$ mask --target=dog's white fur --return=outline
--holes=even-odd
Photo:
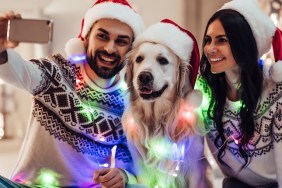
[[[197,119],[194,113],[190,114],[193,118],[187,119],[183,116],[184,108],[196,107],[200,105],[201,97],[200,93],[192,89],[188,77],[188,71],[187,62],[183,62],[168,48],[161,44],[144,42],[130,51],[126,57],[126,81],[129,88],[129,103],[122,117],[122,123],[127,136],[129,147],[136,165],[137,175],[138,182],[149,187],[157,187],[174,188],[207,188],[211,186],[207,173],[209,169],[209,165],[204,157],[204,142],[203,137],[195,133],[196,129]],[[140,95],[140,87],[139,75],[145,72],[149,72],[153,77],[152,91],[160,91],[166,84],[167,86],[162,95],[154,99],[144,100]],[[167,155],[160,157],[161,152],[154,152],[153,145],[154,142],[165,145],[169,151]],[[181,160],[175,160],[176,155],[180,155]],[[177,173],[177,178],[170,174],[171,172]],[[177,163],[179,163],[180,169],[176,170]],[[165,58],[169,62],[163,64]],[[178,149],[175,149],[176,144]]]

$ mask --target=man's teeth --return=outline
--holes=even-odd
[[[223,60],[223,58],[210,58],[210,62],[211,61],[215,62]]]
[[[109,58],[105,56],[102,55],[100,56],[103,61],[112,62],[116,61],[114,60],[116,59]]]

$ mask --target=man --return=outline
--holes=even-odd
[[[119,72],[123,66],[121,59],[129,50],[134,39],[143,29],[143,23],[141,18],[130,6],[126,0],[98,0],[87,12],[82,22],[81,32],[78,38],[71,39],[66,45],[66,52],[71,60],[67,61],[59,54],[42,59],[25,61],[14,51],[10,48],[16,47],[19,43],[13,43],[0,38],[0,78],[6,82],[29,92],[33,95],[33,102],[32,115],[26,138],[23,145],[18,163],[10,181],[4,178],[0,178],[0,185],[16,187],[20,185],[34,186],[34,185],[66,187],[124,187],[126,183],[134,182],[134,177],[131,173],[132,160],[126,144],[126,139],[123,132],[120,119],[124,109],[123,95],[126,88],[123,87],[123,81]],[[0,18],[1,19],[17,19],[21,17],[11,12]]]

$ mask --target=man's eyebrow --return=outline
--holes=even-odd
[[[109,34],[109,32],[102,28],[98,28],[98,30],[106,34]]]
[[[118,38],[126,39],[130,40],[130,37],[127,35],[119,35]]]
[[[98,30],[108,35],[110,34],[108,31],[102,28],[98,28]],[[127,39],[131,40],[129,39],[131,38],[127,35],[119,35],[118,38]]]

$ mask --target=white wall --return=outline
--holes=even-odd
[[[141,15],[144,20],[146,27],[165,18],[168,18],[174,21],[182,27],[192,32],[196,38],[198,42],[199,47],[201,46],[202,40],[203,35],[206,24],[210,16],[224,4],[230,0],[140,0],[129,0]]]

